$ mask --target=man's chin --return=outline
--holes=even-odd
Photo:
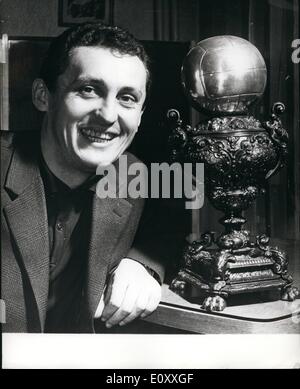
[[[128,138],[128,137],[121,142],[116,143],[116,142],[109,144],[105,147],[99,147],[92,145],[78,153],[78,156],[81,161],[82,165],[84,165],[87,170],[92,170],[96,171],[97,167],[105,167],[110,165],[116,161],[126,150],[129,146],[133,138],[134,137]]]
[[[108,155],[105,153],[100,157],[94,158],[92,159],[87,157],[85,158],[81,158],[80,161],[81,169],[87,172],[96,172],[97,168],[100,167],[105,167],[110,165],[114,162],[119,158],[119,154],[115,153]]]

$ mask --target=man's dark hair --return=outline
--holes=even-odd
[[[66,30],[52,41],[47,52],[42,64],[39,77],[43,79],[49,91],[54,92],[58,76],[64,73],[69,63],[69,58],[74,48],[84,46],[96,47],[98,46],[108,48],[121,54],[127,55],[136,56],[143,62],[147,72],[147,89],[149,89],[150,82],[149,63],[149,58],[142,44],[130,33],[126,30],[115,26],[110,26],[103,23],[86,23]]]

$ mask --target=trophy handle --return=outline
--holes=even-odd
[[[274,168],[269,171],[266,175],[265,179],[268,179],[275,174],[278,170],[284,166],[286,159],[288,151],[288,135],[287,131],[283,128],[282,123],[279,117],[285,110],[285,106],[282,102],[277,102],[273,104],[271,112],[271,119],[268,121],[262,123],[263,126],[267,131],[272,141],[275,145],[278,152],[278,159],[277,163]]]
[[[167,119],[169,123],[171,130],[172,131],[168,141],[168,147],[171,161],[176,161],[181,160],[181,155],[187,142],[187,131],[190,126],[183,126],[179,111],[172,108],[167,111]]]

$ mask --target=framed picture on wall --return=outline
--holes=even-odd
[[[114,0],[58,0],[58,26],[70,26],[85,22],[90,22],[103,21],[112,24],[113,22],[113,4]]]

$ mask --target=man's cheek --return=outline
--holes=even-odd
[[[65,114],[69,116],[71,120],[72,119],[79,119],[81,118],[91,111],[96,108],[92,106],[91,105],[90,103],[81,99],[72,99],[66,102],[68,103],[65,106]]]
[[[131,134],[133,133],[135,134],[140,124],[141,118],[141,112],[138,112],[136,111],[120,118],[120,124],[122,128],[127,130],[126,132]]]

